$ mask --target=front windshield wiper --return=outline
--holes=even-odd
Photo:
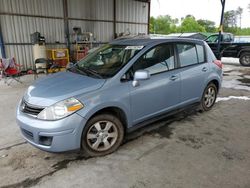
[[[72,72],[76,72],[84,75],[87,75],[87,73],[83,71],[79,68],[78,64],[75,64],[75,65],[71,67],[68,69],[67,70]]]
[[[77,68],[81,71],[86,72],[84,73],[90,74],[102,79],[103,77],[96,71],[92,69],[85,67],[81,67],[77,64],[76,63]]]

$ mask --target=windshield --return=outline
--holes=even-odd
[[[206,40],[208,42],[217,42],[218,40],[218,35],[213,35],[209,36]]]
[[[74,67],[74,68],[78,70],[78,73],[86,74],[89,76],[100,78],[109,78],[115,75],[123,66],[127,64],[129,60],[137,54],[143,47],[144,46],[133,46],[113,45],[106,45],[91,53],[86,57],[78,62]]]

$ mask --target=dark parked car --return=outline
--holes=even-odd
[[[190,39],[125,39],[112,42],[93,52],[65,72],[57,73],[37,81],[28,88],[17,108],[17,122],[25,139],[34,146],[46,151],[55,152],[82,149],[91,156],[99,156],[109,154],[117,149],[123,140],[125,133],[164,117],[190,105],[199,104],[200,109],[204,111],[210,110],[214,104],[221,85],[222,75],[222,63],[217,60],[205,41]]]
[[[239,58],[241,65],[246,66],[250,66],[250,42],[243,42],[238,40],[234,40],[234,36],[230,33],[222,33],[221,44],[220,52],[219,53],[217,49],[218,43],[218,34],[216,34],[209,36],[206,40],[206,41],[216,56],[217,58],[224,57],[228,57]]]

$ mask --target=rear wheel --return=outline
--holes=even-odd
[[[213,106],[216,100],[217,96],[217,88],[215,84],[213,83],[212,83],[208,84],[208,85],[204,91],[201,102],[201,109],[202,111],[206,111],[210,110]]]
[[[242,53],[240,56],[240,59],[239,60],[241,65],[244,66],[250,66],[250,53],[248,52],[244,52],[246,53]]]
[[[109,154],[113,152],[119,147],[123,140],[124,134],[124,129],[122,124],[118,118],[110,114],[101,114],[94,117],[88,121],[82,135],[82,149],[90,156],[101,156]]]

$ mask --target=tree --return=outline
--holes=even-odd
[[[150,33],[163,34],[167,34],[181,32],[209,32],[214,33],[212,32],[217,32],[217,29],[215,25],[215,22],[208,20],[203,19],[197,20],[196,20],[194,16],[190,15],[187,15],[180,20],[181,24],[179,26],[179,20],[168,15],[164,15],[166,16],[158,16],[157,18],[151,17],[150,20]],[[241,25],[240,21],[243,10],[240,6],[238,9],[225,12],[224,19],[224,31],[232,33],[236,35],[250,35],[250,28],[243,28],[237,27],[237,25]],[[249,12],[250,10],[250,3],[249,5]]]
[[[245,28],[237,30],[238,31],[234,34],[239,35],[250,35],[250,28]]]
[[[151,17],[150,22],[150,33],[165,34],[173,33],[176,32],[177,29],[178,19],[172,19],[171,16],[167,15],[163,16],[159,16],[156,18]]]
[[[188,15],[187,14],[185,18],[191,18],[195,20],[195,17],[193,15],[189,14]]]
[[[248,7],[249,14],[250,12],[250,3],[249,3],[247,9]]]
[[[215,22],[208,20],[199,19],[198,21],[197,19],[197,23],[205,28],[206,32],[212,32],[210,33],[216,32]]]
[[[204,32],[206,31],[204,27],[197,22],[193,16],[189,16],[189,15],[185,17],[182,21],[181,25],[179,29],[180,32]]]
[[[156,23],[155,24],[156,20],[154,17],[150,17],[150,28],[149,29],[150,33],[155,33],[155,31],[156,27],[155,29]]]
[[[238,7],[236,11],[236,13],[239,18],[240,23],[239,26],[241,29],[241,22],[243,10],[241,7]]]
[[[232,27],[236,27],[237,25],[237,12],[234,10],[229,10],[231,11],[226,11],[224,14],[224,27],[227,28]]]

